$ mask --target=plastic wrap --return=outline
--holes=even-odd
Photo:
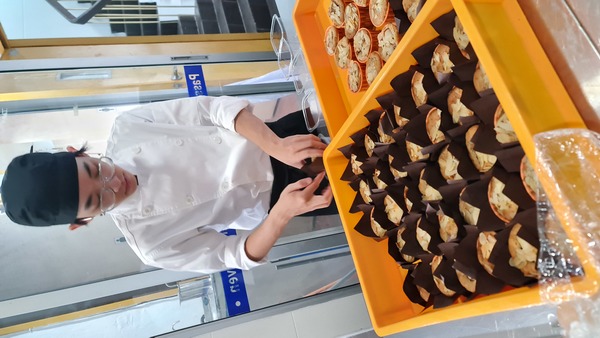
[[[540,254],[538,258],[538,266],[541,276],[539,283],[542,301],[557,305],[558,319],[562,327],[566,330],[569,337],[591,337],[600,335],[600,324],[597,319],[600,312],[600,296],[598,296],[600,260],[600,134],[584,129],[562,129],[538,134],[534,138],[536,150],[536,170],[540,184],[538,191],[538,226],[540,238]]]

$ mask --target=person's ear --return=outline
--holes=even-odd
[[[71,146],[67,146],[67,151],[73,153],[75,153],[79,151],[79,150]],[[81,153],[79,156],[85,157],[89,157],[89,155],[85,153]]]

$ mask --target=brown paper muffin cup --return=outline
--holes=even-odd
[[[345,36],[339,40],[334,54],[334,58],[337,66],[342,69],[346,69],[353,57],[354,53],[352,43]]]
[[[345,8],[344,19],[344,31],[345,35],[348,39],[352,39],[358,30],[361,26],[360,22],[361,20],[361,14],[358,7],[353,3],[351,2],[346,4]]]
[[[377,51],[374,51],[369,54],[367,58],[365,72],[366,72],[367,82],[370,85],[375,79],[383,67],[384,62],[380,55]]]
[[[441,37],[449,41],[454,41],[453,28],[454,30],[455,20],[456,14],[454,10],[442,15],[436,19],[431,22],[431,25]]]

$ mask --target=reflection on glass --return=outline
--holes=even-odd
[[[312,132],[313,131],[320,127],[324,127],[325,123],[322,117],[322,113],[318,99],[315,91],[311,89],[306,91],[304,96],[302,100],[302,109],[308,131]]]

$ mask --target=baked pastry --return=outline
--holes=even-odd
[[[402,254],[402,251],[405,245],[406,245],[406,241],[402,238],[402,234],[406,231],[406,227],[402,227],[398,230],[397,234],[396,245],[398,249],[401,253],[402,257],[406,262],[411,263],[415,261],[415,257],[410,255]]]
[[[358,7],[352,3],[348,3],[345,8],[344,17],[344,23],[345,35],[348,39],[352,39],[354,37],[360,26],[360,15]]]
[[[342,28],[344,24],[345,4],[344,0],[331,0],[329,6],[328,11],[328,15],[334,26],[338,28]]]
[[[498,106],[494,114],[494,129],[496,132],[496,138],[499,142],[504,144],[509,143],[518,142],[517,136],[510,122],[501,105]]]
[[[416,238],[420,246],[424,251],[429,252],[430,252],[429,247],[430,243],[432,239],[431,235],[429,233],[418,226],[421,222],[421,219],[418,220],[416,231]]]
[[[347,80],[349,88],[351,92],[356,93],[366,89],[367,85],[368,85],[365,78],[364,71],[364,67],[358,62],[354,60],[351,60],[348,67]]]
[[[335,50],[335,54],[334,59],[335,57],[336,64],[339,68],[346,69],[352,59],[352,46],[349,39],[345,37],[339,40]]]
[[[367,83],[370,85],[373,82],[377,75],[381,70],[383,66],[383,60],[378,52],[374,51],[369,54],[367,59],[365,72],[366,72]]]
[[[495,237],[496,232],[492,231],[488,231],[479,233],[477,243],[476,245],[477,249],[477,256],[480,263],[489,274],[493,275],[493,272],[495,265],[489,261],[492,251],[497,241]]]
[[[457,276],[460,283],[466,290],[472,293],[475,293],[476,291],[477,280],[465,274],[459,270],[455,268]]]
[[[383,28],[377,36],[378,44],[378,50],[383,60],[387,61],[397,46],[400,40],[398,29],[396,23],[387,23]]]
[[[353,44],[355,54],[357,61],[362,63],[366,63],[369,55],[372,51],[376,49],[377,44],[376,33],[374,33],[365,28],[360,28],[356,33],[354,37]]]
[[[359,160],[357,155],[355,154],[351,154],[351,156],[350,160],[352,172],[356,175],[362,174],[363,172],[361,167],[363,164],[363,162]]]
[[[433,144],[439,143],[445,141],[446,139],[445,135],[440,129],[442,121],[442,112],[439,108],[432,107],[427,114],[425,125],[426,125],[426,131],[429,138]]]
[[[424,74],[418,71],[415,71],[412,78],[411,83],[411,94],[416,106],[419,107],[427,102],[428,95],[424,87],[423,82],[424,78]]]
[[[430,155],[428,154],[423,154],[422,151],[423,147],[417,144],[410,141],[406,140],[406,145],[407,151],[412,162],[413,161],[418,161],[428,159]]]
[[[449,150],[449,145],[446,145],[439,155],[438,161],[440,168],[442,176],[447,180],[459,180],[463,177],[458,173],[458,169],[459,161]]]
[[[452,117],[453,122],[456,124],[462,124],[460,120],[461,117],[466,117],[473,116],[474,112],[465,106],[461,100],[463,94],[463,90],[461,88],[454,86],[450,91],[448,95],[448,110]]]
[[[508,241],[508,246],[511,257],[509,260],[510,265],[520,270],[526,277],[539,278],[539,274],[536,268],[538,249],[522,238],[518,236],[519,232],[523,226],[519,223],[515,223],[511,229]]]
[[[404,11],[405,11],[410,22],[413,22],[416,18],[421,8],[422,4],[422,0],[402,0],[402,3]]]
[[[480,212],[480,209],[472,205],[460,198],[459,201],[459,211],[462,216],[467,223],[468,224],[472,225],[476,225],[478,221]],[[461,192],[461,196],[465,190],[463,189]]]
[[[458,48],[462,51],[464,56],[469,59],[470,58],[468,54],[464,52],[467,47],[469,44],[469,39],[463,28],[462,24],[459,19],[457,15],[455,18],[455,24],[453,30],[453,35],[454,39],[457,44]]]
[[[373,156],[373,152],[375,148],[376,136],[376,135],[371,136],[370,132],[364,135],[364,143],[365,149],[369,157]]]
[[[388,117],[387,112],[384,111],[380,116],[379,120],[379,124],[377,130],[379,137],[379,141],[382,143],[390,144],[395,142],[394,138],[389,134],[393,131],[391,130],[387,130],[385,129],[390,129],[393,127]]]
[[[435,188],[431,185],[429,183],[426,178],[427,175],[433,176],[434,174],[440,175],[439,172],[434,173],[434,170],[438,169],[434,167],[425,167],[421,172],[418,185],[419,191],[421,192],[423,201],[437,201],[442,200],[442,196],[440,192]]]
[[[371,21],[374,26],[378,28],[384,25],[388,19],[389,13],[390,13],[389,2],[388,0],[371,0],[369,4],[369,16]]]
[[[399,225],[401,221],[404,214],[403,210],[396,202],[391,196],[387,195],[384,199],[385,211],[388,216],[389,220],[396,225]]]
[[[514,218],[517,213],[519,206],[507,196],[503,192],[505,185],[502,181],[495,177],[492,177],[489,183],[488,190],[488,197],[491,208],[494,212],[498,218],[505,222],[510,222]]]
[[[456,291],[450,289],[446,286],[443,278],[435,275],[434,273],[443,261],[444,257],[440,255],[435,255],[432,260],[431,265],[431,270],[433,275],[433,279],[435,284],[442,294],[446,296],[451,297],[455,295]]]
[[[333,56],[335,55],[337,45],[342,34],[340,29],[335,27],[332,25],[326,29],[325,34],[325,43],[326,51],[328,55]]]
[[[369,185],[365,180],[361,179],[359,183],[359,193],[365,203],[370,203],[372,202],[371,195],[372,194],[371,189]]]
[[[437,80],[441,83],[446,81],[452,72],[452,67],[456,66],[450,59],[450,47],[444,44],[438,44],[434,50],[433,54],[431,58],[431,68]]]
[[[470,158],[477,169],[481,172],[486,172],[490,170],[493,166],[497,160],[496,156],[490,154],[486,154],[475,150],[475,145],[472,140],[477,131],[479,127],[478,125],[472,125],[467,131],[465,135],[465,142],[468,152]]]
[[[533,200],[537,200],[537,191],[539,183],[537,179],[537,176],[530,162],[525,155],[523,157],[520,166],[520,175],[523,182],[525,188],[527,192]]]
[[[487,90],[492,89],[492,85],[490,83],[486,73],[483,67],[480,62],[478,62],[475,71],[473,75],[473,83],[475,87],[475,88],[480,95],[484,95]]]
[[[369,0],[354,0],[354,2],[357,6],[362,7],[367,7],[369,4]]]

